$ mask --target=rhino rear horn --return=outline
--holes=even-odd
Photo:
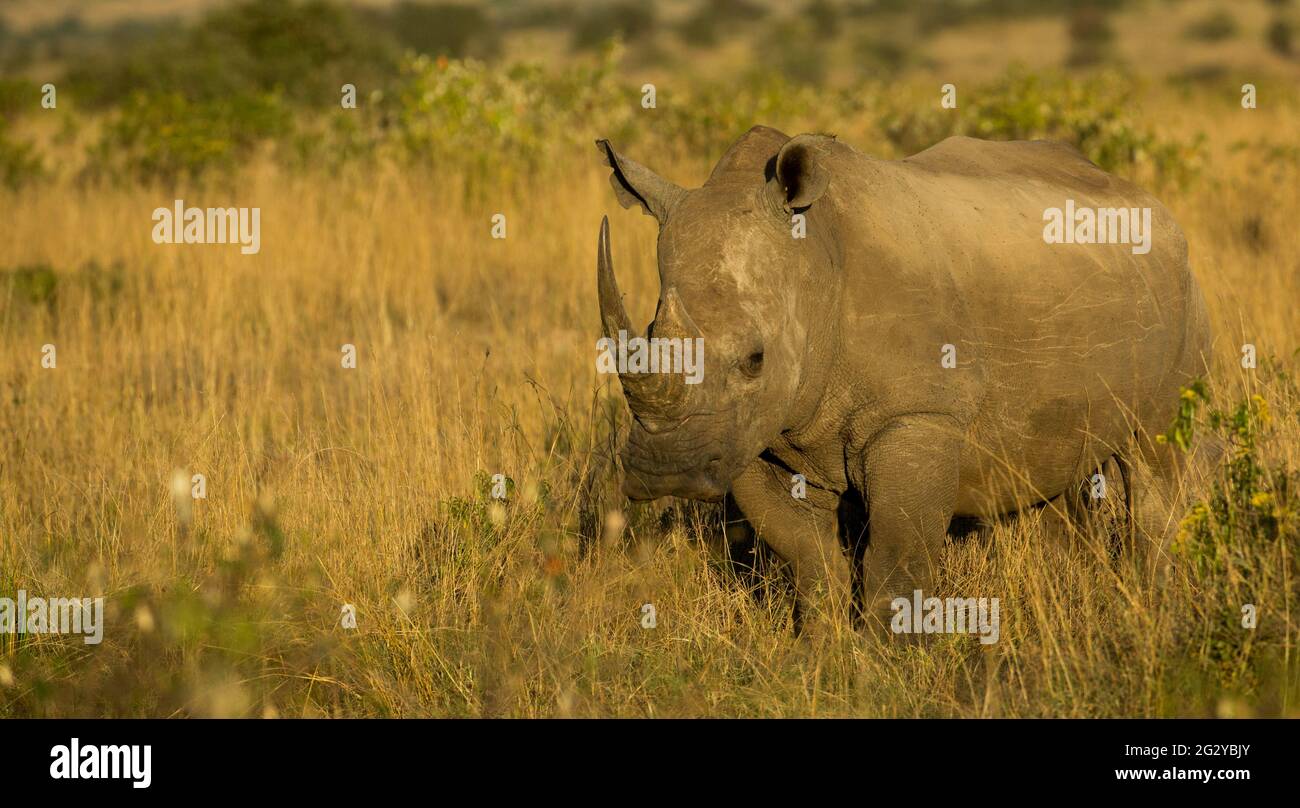
[[[600,139],[595,142],[613,171],[610,178],[610,182],[621,205],[626,208],[639,203],[644,212],[654,216],[661,225],[666,222],[671,210],[686,193],[684,189],[634,161],[617,154],[608,140]]]
[[[693,339],[702,336],[700,330],[688,313],[675,287],[670,287],[664,292],[661,304],[656,316],[654,327],[654,335],[669,338]]]

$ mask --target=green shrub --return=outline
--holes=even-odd
[[[84,295],[98,303],[119,294],[125,283],[125,267],[120,261],[104,266],[94,260],[84,263],[79,269],[57,271],[47,263],[22,265],[9,269],[0,269],[0,299],[24,304],[31,307],[53,309],[60,299],[61,289],[70,290],[73,297]]]
[[[1070,49],[1067,61],[1068,66],[1079,67],[1095,64],[1104,60],[1109,51],[1114,35],[1106,13],[1103,9],[1096,5],[1084,4],[1073,10],[1069,19],[1069,28]]]
[[[0,118],[16,119],[20,114],[40,109],[41,92],[38,85],[34,82],[20,79],[0,78]]]
[[[45,175],[44,164],[34,145],[26,141],[14,138],[8,134],[8,125],[4,117],[0,115],[0,183],[11,189],[17,189]]]
[[[1189,25],[1184,31],[1184,35],[1189,39],[1207,42],[1217,42],[1227,40],[1237,35],[1239,29],[1236,19],[1226,10],[1218,9]]]
[[[866,35],[857,39],[854,44],[855,62],[865,71],[895,73],[904,67],[909,61],[910,49],[895,36],[884,37],[872,35]]]
[[[841,98],[827,94],[820,94],[807,85],[795,84],[784,75],[777,73],[759,73],[730,86],[709,85],[695,88],[688,103],[674,103],[660,110],[663,122],[656,130],[671,139],[675,147],[687,153],[711,155],[716,159],[738,136],[756,124],[777,125],[782,121],[806,117],[816,111],[841,110]]]
[[[871,7],[896,12],[913,12],[922,32],[932,33],[948,28],[974,23],[981,20],[1060,16],[1077,10],[1088,13],[1119,9],[1126,0],[876,0]]]
[[[283,152],[283,164],[296,170],[321,169],[336,172],[353,163],[372,165],[385,141],[382,110],[375,111],[367,104],[360,104],[357,110],[335,109],[321,116],[298,116]]]
[[[760,41],[760,49],[767,64],[795,83],[820,84],[825,80],[828,69],[825,45],[814,24],[800,17],[774,19],[769,24]]]
[[[1279,16],[1270,23],[1266,33],[1266,39],[1272,51],[1287,58],[1293,54],[1293,27],[1289,21],[1283,17]]]
[[[599,63],[552,70],[526,64],[495,70],[477,61],[434,60],[422,55],[407,60],[395,100],[395,133],[409,157],[435,165],[450,160],[472,180],[513,175],[540,167],[552,150],[595,140],[595,128],[603,121],[607,136],[616,137],[625,130],[633,110],[639,110],[635,88],[619,84],[614,77],[616,51],[610,49]]]
[[[1206,418],[1209,434],[1227,446],[1227,460],[1208,497],[1195,505],[1181,523],[1174,550],[1191,562],[1197,573],[1204,576],[1229,575],[1229,567],[1239,565],[1255,544],[1300,539],[1300,503],[1295,500],[1300,491],[1300,475],[1296,471],[1267,465],[1260,459],[1260,440],[1268,433],[1273,421],[1267,402],[1257,393],[1228,411],[1210,410]],[[1184,391],[1182,421],[1189,408],[1193,413],[1207,401],[1203,387],[1196,386]],[[1187,430],[1173,440],[1181,449],[1187,446]]]
[[[811,22],[814,34],[824,41],[837,36],[840,32],[843,15],[843,10],[833,0],[810,0],[799,13]]]
[[[214,101],[224,98],[277,94],[287,100],[315,104],[339,102],[341,85],[375,86],[396,71],[396,45],[387,33],[372,26],[342,6],[323,0],[255,0],[210,12],[189,29],[160,31],[155,37],[138,46],[89,59],[69,73],[70,82],[89,102],[103,104],[118,102],[137,91],[180,94],[193,101]]]
[[[444,518],[433,527],[433,533],[455,537],[453,544],[472,543],[474,548],[495,547],[505,538],[509,530],[542,518],[550,506],[550,487],[545,481],[541,482],[534,496],[522,497],[514,478],[504,477],[504,497],[495,497],[493,477],[484,470],[475,472],[473,493],[467,497],[453,496],[440,503],[439,509]]]
[[[33,306],[53,306],[57,296],[58,276],[48,264],[38,264],[34,265],[22,266],[4,272],[2,276],[8,281],[6,298],[20,301]]]
[[[470,57],[484,59],[496,57],[501,52],[502,42],[499,27],[484,8],[452,2],[424,3],[403,0],[389,9],[372,11],[370,18],[376,28],[387,30],[398,43],[419,53],[456,58]]]
[[[766,7],[753,3],[748,0],[704,0],[696,6],[695,10],[680,23],[677,28],[679,34],[686,43],[695,46],[706,47],[716,45],[721,39],[721,31],[731,32],[735,26],[761,19],[769,11]]]
[[[629,42],[637,42],[650,38],[656,27],[656,18],[652,6],[630,0],[620,0],[612,4],[604,4],[590,8],[575,22],[572,34],[572,46],[575,50],[598,48],[613,38]]]
[[[231,170],[263,140],[287,134],[292,128],[292,117],[277,94],[248,95],[213,101],[193,101],[176,92],[142,92],[132,95],[106,127],[98,143],[92,148],[91,173],[117,178],[134,177],[143,180],[170,180],[180,177],[198,177],[214,170]]]
[[[1187,451],[1197,427],[1206,430],[1201,439],[1223,444],[1227,458],[1213,478],[1208,494],[1195,503],[1181,521],[1172,550],[1199,591],[1200,632],[1191,638],[1200,654],[1212,663],[1226,684],[1247,684],[1259,646],[1281,639],[1275,622],[1259,617],[1258,628],[1243,626],[1243,610],[1249,605],[1265,616],[1276,612],[1268,606],[1295,596],[1296,581],[1300,579],[1300,472],[1281,461],[1266,459],[1265,442],[1275,437],[1275,426],[1268,402],[1257,393],[1226,412],[1211,407],[1203,385],[1198,383],[1184,390],[1179,415],[1163,440]],[[1284,400],[1297,401],[1297,390],[1289,376],[1268,362],[1261,369]],[[1204,407],[1210,408],[1202,420],[1198,415]]]
[[[1163,137],[1134,115],[1135,84],[1115,72],[1106,72],[1078,80],[1058,73],[1033,73],[1014,67],[1001,80],[965,96],[957,110],[941,109],[936,105],[885,112],[880,123],[891,142],[910,155],[955,134],[997,140],[1050,139],[1071,143],[1102,169],[1130,174],[1150,172],[1155,180],[1184,183],[1194,176],[1201,156],[1200,142],[1186,143]]]

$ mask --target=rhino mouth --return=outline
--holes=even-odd
[[[648,473],[627,465],[623,488],[624,495],[633,500],[639,501],[650,500],[665,496],[670,496],[705,501],[720,501],[729,489],[720,479],[716,471],[720,458],[710,460],[696,469],[666,474],[654,472]]]
[[[622,454],[625,473],[623,493],[632,500],[647,500],[665,496],[671,496],[708,501],[718,501],[727,493],[728,481],[723,472],[723,455],[716,443],[709,439],[693,439],[690,435],[678,430],[659,434],[650,433],[638,423],[634,426]]]

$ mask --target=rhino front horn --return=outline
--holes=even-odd
[[[608,218],[603,216],[598,241],[597,271],[598,292],[603,334],[610,339],[618,339],[620,330],[630,336],[632,331],[630,319],[623,304],[613,270],[610,246]]]
[[[610,246],[608,219],[603,217],[598,243],[598,292],[604,336],[612,340],[629,339],[635,336],[614,275]],[[669,412],[682,398],[682,380],[670,374],[658,373],[620,373],[620,382],[635,412]],[[666,295],[665,305],[655,329],[657,334],[662,328],[670,332],[686,334],[698,332],[683,307],[673,288]]]

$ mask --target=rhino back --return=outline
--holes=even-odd
[[[863,444],[890,419],[913,412],[945,413],[965,436],[958,513],[999,511],[1058,494],[1121,445],[1137,426],[1162,432],[1175,408],[1179,386],[1202,370],[1208,335],[1203,303],[1188,265],[1186,240],[1168,212],[1146,192],[1097,168],[1068,146],[1041,142],[994,143],[955,137],[904,161],[877,161],[839,146],[826,224],[835,232],[844,284],[842,339],[831,378],[847,388],[835,398],[849,402],[843,414],[850,444]],[[1131,244],[1051,244],[1044,242],[1044,210],[1065,207],[1068,199],[1077,207],[1151,209],[1150,253],[1135,255]],[[943,367],[944,351],[955,351],[956,368]]]

